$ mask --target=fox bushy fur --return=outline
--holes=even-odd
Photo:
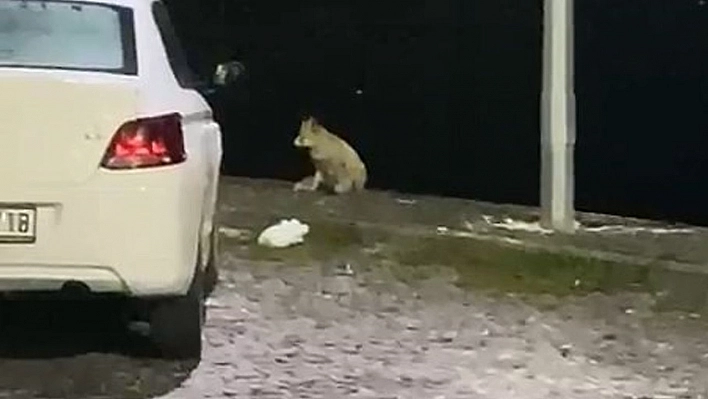
[[[315,169],[315,175],[307,177],[296,183],[293,187],[295,191],[314,191],[323,186],[337,194],[342,194],[352,191],[364,190],[367,179],[367,168],[357,153],[346,141],[329,131],[317,121],[314,117],[310,116],[301,121],[299,132],[294,141],[294,147],[307,149]]]

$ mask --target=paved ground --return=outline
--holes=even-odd
[[[275,214],[254,214],[250,219],[233,210],[234,201],[222,201],[221,215],[227,226],[223,231],[222,281],[210,301],[202,363],[161,361],[145,357],[147,343],[114,324],[112,304],[23,304],[4,309],[0,345],[0,398],[146,398],[183,399],[236,397],[241,398],[470,398],[570,398],[708,398],[708,338],[704,316],[683,312],[657,312],[653,307],[667,292],[591,293],[560,298],[521,290],[516,294],[481,291],[459,283],[477,278],[488,285],[505,279],[506,271],[484,275],[469,262],[492,262],[482,255],[459,262],[458,248],[443,246],[442,253],[428,249],[403,256],[395,248],[419,246],[429,241],[396,241],[388,235],[332,227],[300,209],[270,208],[284,216],[293,214],[312,224],[314,230],[301,248],[265,251],[252,246],[254,231]],[[360,219],[367,208],[361,201],[350,206],[350,213],[337,215],[334,206],[314,207],[335,220]],[[556,292],[547,284],[586,285],[592,276],[569,274],[562,279],[545,279],[537,286]],[[698,267],[699,252],[679,253],[683,262]],[[424,257],[449,261],[450,265],[426,266],[415,258]],[[266,204],[285,195],[272,189],[261,201]],[[380,213],[379,223],[393,223],[391,209]],[[494,253],[491,257],[513,263],[523,259]],[[429,208],[427,225],[436,225],[435,207]],[[532,263],[557,262],[555,258],[535,257]],[[681,241],[655,234],[654,241]],[[477,252],[493,250],[463,242]],[[538,279],[521,279],[523,286],[536,284]],[[439,224],[456,229],[451,221]],[[441,220],[447,210],[437,210]],[[441,243],[453,240],[444,234]],[[321,197],[315,201],[339,201]],[[470,268],[481,274],[464,272]],[[452,250],[454,256],[441,255]]]

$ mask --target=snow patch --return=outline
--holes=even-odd
[[[657,227],[633,226],[634,227],[618,225],[604,225],[606,226],[592,227],[583,227],[583,230],[588,232],[603,233],[601,232],[609,233],[632,234],[643,232],[660,235],[663,234],[690,234],[695,232],[695,229],[685,228],[663,228]]]
[[[687,228],[676,228],[660,227],[638,226],[614,225],[608,225],[593,227],[586,227],[575,221],[575,226],[578,230],[591,233],[605,233],[628,234],[634,234],[642,232],[659,235],[666,234],[690,234],[695,232],[695,229]],[[552,230],[542,227],[539,222],[528,222],[516,220],[508,217],[499,222],[495,222],[491,216],[487,215],[481,216],[485,222],[491,226],[497,228],[512,231],[519,231],[542,234],[553,234]]]
[[[491,216],[487,215],[483,215],[482,217],[485,222],[493,227],[513,231],[523,231],[527,232],[545,234],[550,234],[554,231],[547,229],[543,228],[538,222],[527,222],[515,220],[511,218],[504,218],[502,222],[494,222]],[[579,225],[576,221],[576,228]]]

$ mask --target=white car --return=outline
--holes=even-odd
[[[156,346],[168,357],[198,357],[201,350],[201,332],[204,316],[204,296],[216,279],[217,231],[214,220],[222,150],[220,126],[213,120],[211,108],[197,89],[205,87],[191,75],[163,2],[151,0],[102,0],[80,1],[52,0],[0,0],[0,292],[5,294],[70,290],[125,295],[131,304],[131,318],[148,322]],[[244,71],[240,62],[230,62],[217,66],[215,84],[225,84]]]

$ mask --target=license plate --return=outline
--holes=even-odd
[[[0,242],[5,243],[30,243],[34,242],[36,237],[35,233],[36,225],[36,209],[31,207],[4,207],[0,206]]]

